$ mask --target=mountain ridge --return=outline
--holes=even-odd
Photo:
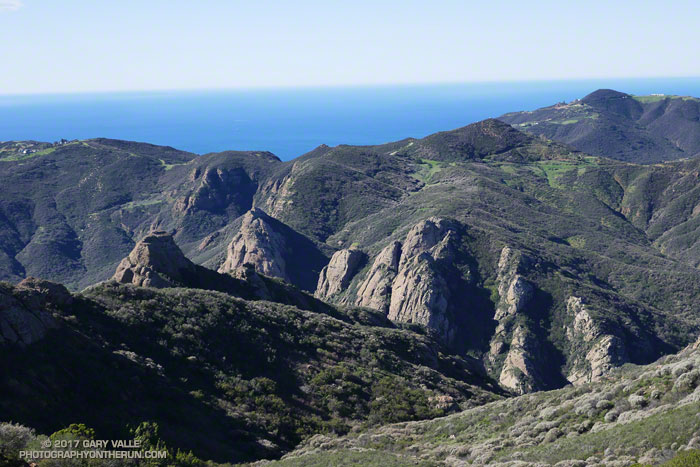
[[[532,111],[508,113],[498,118],[534,135],[540,135],[553,140],[568,144],[586,153],[632,162],[651,163],[697,157],[700,153],[700,100],[693,97],[657,94],[646,96],[636,96],[608,89],[602,89],[568,103],[561,103]]]

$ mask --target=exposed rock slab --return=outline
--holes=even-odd
[[[436,330],[448,342],[455,331],[451,327],[448,310],[450,297],[450,291],[444,271],[451,266],[455,258],[454,250],[458,235],[453,222],[435,217],[431,217],[415,225],[408,233],[402,247],[397,270],[391,286],[388,316],[392,321],[422,324]]]
[[[244,215],[240,229],[229,245],[226,259],[218,271],[222,273],[232,272],[246,264],[251,264],[258,273],[272,277],[277,277],[289,281],[289,277],[286,270],[285,252],[287,248],[285,239],[271,224],[269,216],[259,209],[253,209]]]
[[[161,231],[155,231],[145,237],[137,243],[131,253],[120,262],[112,279],[121,283],[133,284],[139,286],[160,288],[177,286],[185,283],[188,275],[196,274],[196,265],[186,258],[169,233]]]
[[[359,306],[368,307],[388,314],[392,295],[392,285],[398,271],[398,267],[401,254],[401,243],[394,241],[382,250],[375,259],[366,277],[360,286],[357,293],[356,304]]]
[[[523,277],[520,273],[521,268],[530,261],[528,257],[506,245],[501,251],[497,267],[497,284],[499,296],[499,301],[493,318],[498,323],[491,341],[488,359],[493,369],[497,370],[498,364],[503,358],[502,354],[508,349],[508,343],[511,339],[518,344],[521,336],[510,335],[513,324],[518,314],[523,313],[533,297],[535,290],[534,286]],[[512,389],[516,387],[527,387],[519,384],[514,383],[508,386]],[[521,346],[520,352],[526,352],[525,348]],[[529,358],[523,354],[523,358]],[[506,357],[510,359],[510,354]]]
[[[435,269],[433,257],[427,253],[423,253],[408,260],[399,271],[392,285],[392,292],[388,318],[392,321],[421,324],[434,329],[438,331],[440,335],[447,339],[450,334],[450,325],[447,315],[449,292],[445,280]]]
[[[334,253],[328,265],[324,267],[320,274],[315,296],[319,298],[329,298],[345,289],[365,259],[365,254],[359,250],[355,249],[343,249]]]
[[[519,394],[524,394],[541,388],[540,383],[542,379],[539,373],[539,358],[538,344],[533,336],[530,335],[525,326],[517,326],[513,333],[508,354],[505,360],[499,379],[501,385]]]
[[[567,300],[567,312],[573,316],[572,324],[566,328],[567,336],[576,352],[572,352],[573,358],[567,379],[575,385],[598,381],[612,369],[629,361],[629,357],[623,340],[618,336],[605,330],[605,326],[593,318],[588,308],[580,297],[572,296]]]

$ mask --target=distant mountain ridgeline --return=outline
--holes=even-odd
[[[603,88],[571,103],[561,103],[533,111],[508,113],[499,118],[520,130],[570,145],[589,154],[638,163],[650,163],[694,157],[700,154],[700,99],[694,97],[657,94],[645,96],[635,96]]]

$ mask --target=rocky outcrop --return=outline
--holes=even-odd
[[[73,295],[61,284],[33,277],[29,277],[18,283],[17,287],[24,303],[34,308],[57,306],[61,307],[73,304]]]
[[[452,228],[447,221],[439,218],[432,217],[421,222],[412,228],[407,235],[402,248],[402,252],[399,264],[399,268],[405,267],[408,261],[422,253],[434,250],[436,251],[440,250],[439,254],[444,256],[445,253],[444,248],[449,243],[448,234],[454,234]],[[441,248],[434,248],[439,245]]]
[[[257,272],[266,276],[275,277],[290,281],[286,269],[285,252],[287,248],[285,238],[273,226],[270,218],[261,209],[252,209],[244,215],[240,229],[229,245],[226,259],[219,269],[219,273],[229,273],[234,271],[246,264],[252,265]]]
[[[196,274],[197,266],[186,258],[169,233],[161,231],[155,231],[145,237],[137,243],[131,253],[120,262],[112,279],[120,283],[134,284],[138,286],[162,288],[186,284],[189,278]]]
[[[381,311],[388,314],[392,295],[392,285],[398,271],[400,256],[401,258],[401,243],[394,241],[381,251],[374,261],[367,276],[361,284],[357,292],[356,303],[359,306],[367,307]]]
[[[251,288],[255,298],[265,300],[273,300],[273,295],[269,289],[263,277],[258,274],[253,265],[248,262],[229,273],[233,277],[242,281],[247,284]]]
[[[453,222],[433,217],[419,223],[409,231],[402,245],[396,273],[391,285],[391,296],[389,301],[388,316],[393,321],[422,324],[436,330],[447,342],[455,333],[450,324],[449,311],[450,291],[445,273],[452,265],[455,259],[455,245],[458,238],[456,227]],[[389,251],[385,250],[385,259],[389,259]],[[392,247],[391,254],[395,253],[397,247]]]
[[[400,269],[392,285],[392,291],[388,317],[392,321],[423,324],[435,330],[448,341],[451,331],[447,312],[450,293],[445,280],[435,267],[435,259],[428,253],[424,252],[407,260]]]
[[[393,241],[374,258],[366,274],[359,279],[351,294],[342,294],[348,287],[364,261],[364,254],[356,250],[342,250],[336,253],[321,274],[316,293],[316,297],[372,308],[386,313],[389,319],[399,322],[422,324],[436,330],[447,342],[454,334],[449,318],[450,295],[449,277],[463,274],[454,268],[456,246],[459,236],[456,222],[432,217],[415,225],[408,233],[403,242]]]
[[[573,316],[572,323],[565,329],[572,348],[572,359],[567,379],[571,383],[577,385],[600,380],[605,375],[612,369],[629,361],[629,357],[623,340],[612,332],[606,332],[603,323],[595,321],[588,308],[580,297],[572,296],[567,300],[567,313]]]
[[[498,362],[502,359],[502,355],[508,348],[509,335],[514,321],[518,314],[523,312],[534,296],[535,287],[520,274],[520,270],[530,262],[530,258],[505,245],[501,252],[497,268],[497,284],[499,296],[499,301],[493,318],[498,323],[491,341],[488,358],[492,367],[497,367]],[[515,340],[515,335],[509,338]]]
[[[240,207],[245,206],[242,211],[249,207],[256,189],[256,185],[242,168],[230,169],[219,167],[196,167],[190,174],[187,181],[191,184],[191,189],[174,202],[173,209],[178,214],[189,214],[199,211],[207,211],[215,213],[222,213],[229,209],[233,209],[235,215],[241,214]]]
[[[52,310],[72,304],[73,296],[62,285],[34,278],[27,278],[15,287],[0,286],[0,344],[16,344],[25,346],[37,341],[43,337],[49,329],[58,326],[52,314]]]
[[[530,258],[525,256],[509,247],[505,246],[502,250],[499,258],[497,279],[500,302],[497,308],[494,319],[500,322],[507,317],[512,316],[522,311],[529,302],[534,297],[534,287],[528,281],[523,278],[519,272],[524,265],[530,262]]]
[[[334,253],[328,265],[322,269],[316,290],[315,296],[322,299],[327,299],[345,289],[362,264],[365,259],[365,254],[359,250],[355,249],[343,249]]]
[[[525,326],[521,325],[514,330],[507,355],[500,374],[499,381],[502,386],[519,394],[523,394],[541,389],[540,383],[543,379],[539,373],[539,353],[537,340],[530,334]]]

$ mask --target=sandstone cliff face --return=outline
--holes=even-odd
[[[541,378],[538,366],[540,362],[537,339],[530,334],[525,326],[520,325],[513,331],[509,349],[499,379],[501,385],[519,394],[523,394],[541,389]]]
[[[21,346],[28,345],[42,338],[49,329],[57,326],[56,320],[53,318],[51,310],[57,307],[70,305],[73,299],[70,293],[62,285],[34,278],[26,278],[14,289],[0,286],[0,344],[17,344]]]
[[[183,214],[189,214],[198,210],[213,212],[222,212],[231,206],[235,211],[242,206],[249,207],[254,192],[256,188],[255,184],[242,169],[230,170],[219,167],[207,167],[203,168],[196,168],[191,172],[188,180],[192,185],[191,189],[174,203],[173,208],[176,213]],[[237,187],[233,191],[231,187]]]
[[[494,319],[498,323],[491,341],[487,359],[488,365],[494,373],[500,371],[499,380],[504,387],[521,394],[541,388],[541,379],[538,367],[541,363],[538,355],[540,351],[535,338],[531,337],[531,332],[518,316],[524,312],[534,297],[535,287],[521,275],[521,269],[526,268],[531,261],[529,257],[505,245],[501,252],[497,269],[497,285],[500,299],[495,312]]]
[[[453,222],[443,219],[432,217],[417,224],[408,233],[403,242],[393,241],[375,257],[367,274],[360,281],[355,296],[350,302],[387,313],[389,319],[399,322],[422,324],[435,330],[448,342],[454,334],[454,330],[451,326],[449,316],[449,307],[451,294],[446,271],[452,271],[456,245],[459,235]]]
[[[148,235],[136,244],[131,253],[121,261],[113,277],[115,281],[139,286],[160,288],[177,286],[185,282],[186,274],[196,274],[196,266],[184,256],[171,235],[162,231],[155,231]]]
[[[499,259],[497,281],[499,295],[501,299],[494,318],[499,322],[507,317],[512,316],[522,311],[532,298],[534,294],[534,287],[520,275],[519,270],[530,261],[529,257],[525,256],[509,247],[505,246],[502,250]]]
[[[315,294],[316,298],[327,299],[338,293],[346,288],[366,257],[360,250],[352,249],[344,249],[336,252],[332,257],[328,265],[322,269]]]
[[[629,361],[629,357],[623,340],[618,336],[605,330],[601,323],[595,321],[580,297],[571,296],[567,301],[567,311],[573,318],[571,325],[567,327],[566,332],[573,349],[570,365],[571,369],[567,377],[571,383],[577,385],[597,381],[612,369]]]
[[[383,249],[375,259],[368,274],[360,286],[357,293],[356,302],[358,306],[366,307],[378,310],[388,314],[392,295],[392,285],[398,271],[399,262],[401,255],[401,243],[395,241]]]
[[[454,331],[451,327],[448,312],[450,293],[444,273],[445,267],[450,266],[454,259],[454,252],[457,233],[451,222],[438,218],[432,217],[415,225],[408,233],[402,247],[397,274],[393,281],[388,317],[394,321],[420,324],[433,328],[448,342]]]
[[[445,280],[435,267],[435,260],[429,253],[425,252],[406,260],[400,269],[392,285],[392,292],[388,316],[391,321],[422,324],[436,330],[444,339],[448,340],[451,334],[450,323],[447,315],[449,295],[449,290]]]
[[[229,245],[226,260],[219,269],[219,273],[231,273],[246,264],[251,264],[258,273],[272,277],[277,277],[289,281],[284,253],[287,248],[284,237],[273,228],[270,222],[270,218],[260,209],[253,209],[245,214],[239,231]]]

